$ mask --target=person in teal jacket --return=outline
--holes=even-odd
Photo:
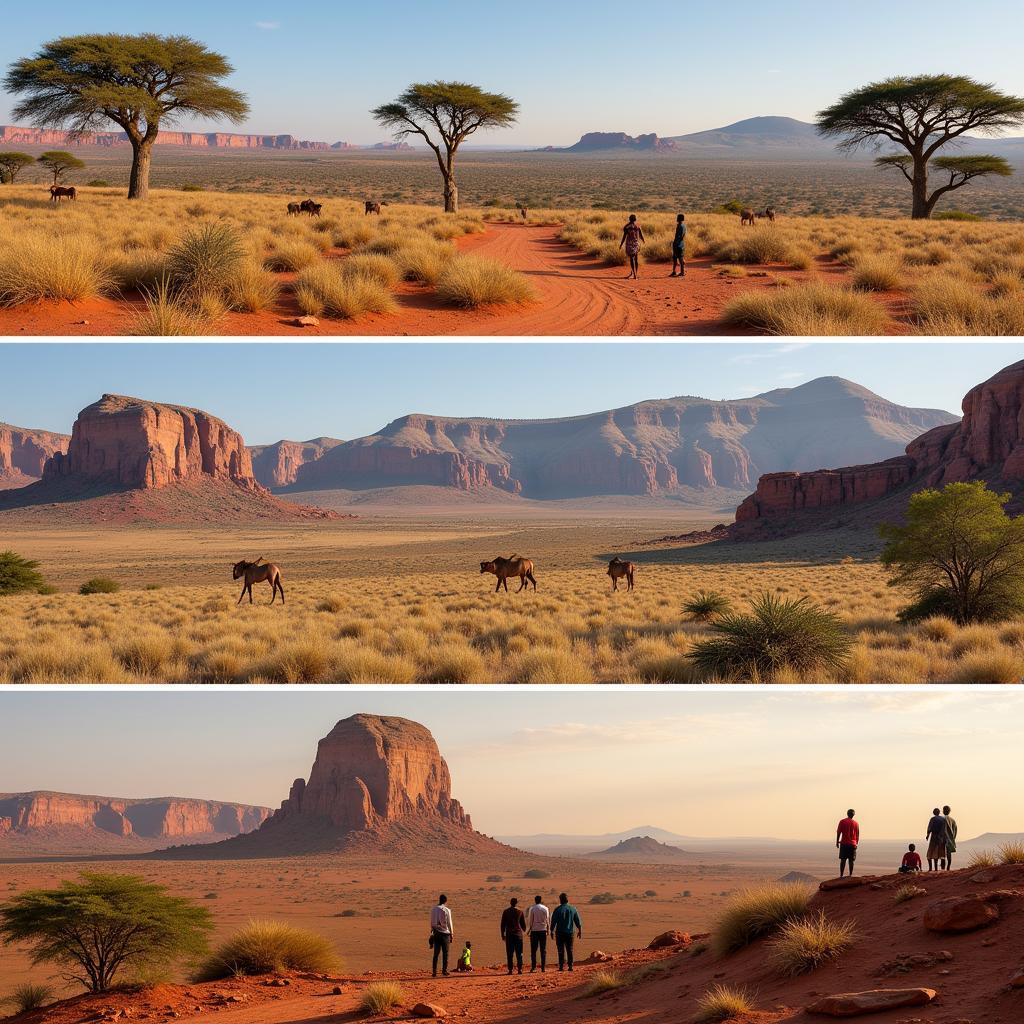
[[[559,904],[550,917],[550,933],[556,942],[559,966],[559,971],[563,971],[567,962],[569,972],[573,972],[573,949],[575,938],[582,938],[582,929],[580,917],[577,908],[569,903],[567,894],[563,892],[559,897]]]

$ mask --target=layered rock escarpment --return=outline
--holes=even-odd
[[[59,850],[61,834],[70,830],[90,830],[118,837],[132,836],[173,841],[189,840],[195,837],[236,836],[256,829],[271,813],[269,808],[243,804],[187,798],[130,799],[43,791],[0,795],[0,834],[30,836],[34,833],[45,833]]]
[[[342,442],[336,438],[320,437],[301,442],[281,440],[273,444],[261,446],[250,446],[254,474],[257,481],[266,488],[282,488],[294,483],[300,468],[319,459],[328,451]]]
[[[394,420],[376,434],[339,444],[314,461],[298,467],[293,486],[295,490],[356,489],[426,484],[469,490],[492,488],[537,499],[611,495],[659,495],[690,488],[748,489],[762,473],[786,469],[808,469],[849,458],[865,461],[897,455],[908,441],[931,427],[956,419],[946,412],[900,407],[840,378],[824,378],[793,389],[781,389],[745,400],[717,401],[688,397],[646,402],[583,416],[542,420],[463,419],[415,414]]]
[[[289,134],[269,135],[219,132],[159,131],[155,145],[208,149],[307,150],[327,150],[332,147],[327,143],[297,139]],[[0,130],[0,143],[27,145],[70,146],[126,147],[130,145],[126,132],[86,132],[76,135],[64,130],[1,125]]]
[[[48,431],[16,427],[0,422],[0,488],[14,488],[24,486],[41,478],[46,461],[55,454],[65,452],[69,442],[68,435]]]
[[[963,416],[960,422],[934,427],[908,444],[904,455],[880,463],[808,472],[785,472],[762,475],[754,493],[746,497],[736,511],[737,524],[753,524],[811,510],[826,511],[877,501],[908,487],[940,487],[948,483],[985,479],[1018,495],[1024,488],[1024,360],[1007,367],[969,391],[962,402]]]

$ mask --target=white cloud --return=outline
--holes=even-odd
[[[281,26],[280,22],[276,21],[259,21],[255,22],[255,27],[256,27],[262,30],[278,30]]]

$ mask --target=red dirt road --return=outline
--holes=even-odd
[[[780,267],[750,267],[747,277],[733,278],[714,268],[709,260],[690,261],[686,279],[670,279],[668,264],[658,263],[643,265],[639,282],[627,280],[625,267],[610,267],[558,240],[560,227],[493,224],[484,233],[460,238],[458,247],[503,262],[530,277],[539,301],[526,305],[474,311],[455,310],[441,302],[428,287],[404,285],[398,294],[399,310],[395,314],[363,316],[354,321],[322,320],[317,328],[300,328],[291,323],[299,315],[292,303],[285,274],[284,312],[227,315],[220,336],[543,336],[578,335],[618,337],[738,334],[718,323],[722,306],[734,295],[746,289],[771,286],[776,279],[805,280],[813,275]],[[99,299],[81,303],[47,302],[0,310],[0,336],[117,336],[131,333],[131,316],[142,307],[139,300]]]

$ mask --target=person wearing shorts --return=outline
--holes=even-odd
[[[854,809],[849,809],[845,818],[841,819],[837,827],[836,838],[836,846],[839,851],[840,871],[840,877],[844,876],[847,866],[851,877],[853,876],[855,863],[859,841],[859,825],[855,819],[855,813]]]
[[[685,277],[685,242],[686,232],[685,215],[681,213],[677,215],[677,221],[672,246],[672,271],[669,277]]]

